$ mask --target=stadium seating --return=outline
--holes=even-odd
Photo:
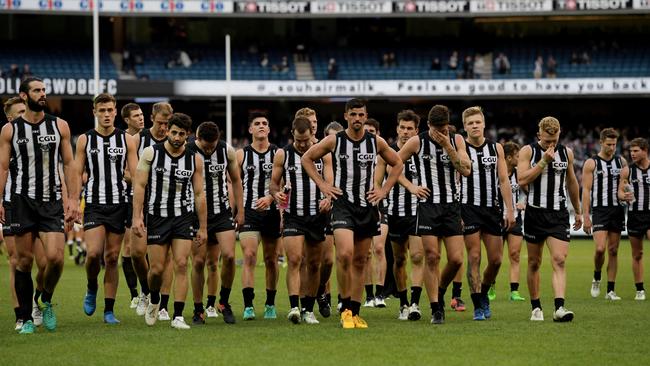
[[[50,49],[38,47],[39,48],[13,48],[9,47],[0,52],[0,68],[5,72],[9,70],[11,64],[17,64],[21,71],[24,64],[29,64],[32,73],[37,76],[55,78],[93,78],[93,57],[92,48],[85,49],[69,48],[54,48]],[[117,72],[108,52],[100,52],[100,72],[101,78],[117,78]]]

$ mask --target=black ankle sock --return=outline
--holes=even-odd
[[[408,306],[407,290],[403,290],[398,292],[398,297],[400,301],[400,307],[405,306],[405,305]]]
[[[432,315],[436,312],[440,310],[440,307],[438,302],[432,302],[430,303],[431,311]]]
[[[229,298],[231,290],[230,288],[221,287],[220,292],[220,296],[219,303],[225,305],[227,305],[229,301]]]
[[[216,302],[216,296],[214,295],[208,295],[207,298],[207,302],[206,307],[214,307]]]
[[[636,291],[644,291],[644,283],[642,282],[638,282],[640,283],[635,283]]]
[[[482,282],[481,287],[481,294],[486,296],[491,286],[490,284],[483,284]]]
[[[351,301],[351,297],[347,297],[342,299],[342,311],[345,310],[351,310],[352,308]]]
[[[96,294],[98,290],[98,282],[96,278],[94,279],[87,279],[87,288],[89,292],[94,293]]]
[[[307,296],[305,299],[306,303],[306,306],[304,306],[305,311],[309,312],[313,312],[314,306],[316,299],[316,297]]]
[[[366,297],[367,298],[374,298],[373,287],[373,285],[371,284],[369,285],[365,285]]]
[[[290,295],[289,298],[290,304],[290,308],[292,308],[299,307],[299,303],[302,303],[304,308],[304,298],[300,299],[298,295]]]
[[[132,262],[131,257],[122,257],[122,267],[125,279],[130,292],[131,298],[138,297],[137,286],[137,276],[134,270]]]
[[[563,306],[564,306],[565,299],[563,298],[555,298],[554,301],[555,308],[556,310]]]
[[[422,290],[422,287],[418,286],[412,286],[411,289],[411,304],[419,304],[421,294]]]
[[[202,314],[204,311],[203,303],[201,302],[197,303],[194,303],[194,314]],[[175,301],[174,305],[176,309],[176,302]]]
[[[438,297],[438,302],[444,302],[444,298],[446,293],[446,288],[443,288],[439,287],[438,292],[439,290]]]
[[[614,291],[615,287],[615,282],[613,281],[608,281],[607,284],[607,292],[609,293],[610,291]]]
[[[350,304],[352,313],[353,316],[358,315],[359,315],[361,306],[361,303],[359,302],[350,300]]]
[[[160,298],[161,296],[160,306],[159,310],[166,309],[168,308],[168,303],[170,295],[168,294],[161,294]]]
[[[105,304],[104,313],[112,312],[114,311],[114,307],[115,299],[111,298],[105,298],[104,301]]]
[[[601,271],[594,271],[593,279],[597,281],[600,281],[601,279]]]
[[[42,293],[39,289],[35,289],[34,294],[34,303],[35,301],[38,305],[39,299],[41,297]]]
[[[481,308],[482,308],[481,301],[482,294],[480,293],[472,293],[471,295],[471,299],[475,310]]]
[[[535,308],[539,308],[542,309],[541,303],[540,299],[532,299],[530,300],[532,309],[533,311]]]
[[[511,282],[510,285],[510,291],[518,291],[519,285],[519,283],[517,282]]]
[[[53,293],[50,293],[43,289],[41,299],[44,303],[46,302],[51,304],[52,298],[53,297]]]
[[[377,284],[375,287],[375,292],[376,296],[384,296],[384,286],[382,285]]]
[[[148,295],[150,293],[150,289],[149,288],[148,283],[145,279],[145,281],[140,280],[139,282],[140,282],[141,291],[144,295]]]
[[[317,297],[319,297],[323,295],[325,293],[326,289],[326,285],[324,284],[320,285],[319,285],[317,293]]]
[[[266,289],[266,300],[265,305],[274,306],[275,304],[275,299],[277,291],[278,290],[274,290]]]
[[[159,291],[152,291],[150,292],[151,302],[153,304],[160,304],[161,300],[161,296]]]
[[[32,319],[31,315],[32,311],[32,298],[34,290],[33,288],[33,284],[30,272],[23,272],[17,269],[15,271],[14,284],[17,297],[19,304],[19,317],[25,322]]]
[[[248,287],[242,289],[244,303],[244,307],[253,307],[254,292],[254,288]]]
[[[462,282],[454,282],[456,281],[452,282],[452,298],[457,298],[461,297],[462,289]]]
[[[182,302],[175,301],[174,304],[174,311],[172,319],[173,319],[180,316],[181,318],[183,313],[183,312],[185,304],[186,303]]]

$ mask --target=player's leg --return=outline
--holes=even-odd
[[[495,235],[484,232],[482,235],[483,242],[486,248],[487,260],[488,263],[484,271],[481,286],[481,296],[483,304],[484,315],[488,318],[491,316],[491,311],[489,305],[489,300],[488,293],[495,282],[502,262],[503,252],[503,239],[501,235]]]
[[[380,308],[387,307],[384,298],[384,283],[386,275],[387,265],[385,250],[385,246],[388,233],[388,225],[383,222],[380,226],[380,235],[373,237],[373,248],[372,246],[373,255],[375,259],[373,265],[373,275],[375,279],[375,306]]]
[[[593,237],[595,249],[594,256],[594,273],[590,292],[592,297],[597,297],[600,295],[601,273],[603,265],[605,261],[605,252],[607,248],[608,244],[608,230],[594,230],[593,233]]]
[[[262,235],[262,245],[265,268],[266,290],[265,312],[264,317],[266,319],[274,319],[278,317],[275,309],[275,298],[277,291],[277,285],[279,277],[278,252],[278,245],[281,245],[282,238],[279,238]]]
[[[165,267],[162,276],[162,282],[160,291],[161,295],[161,300],[159,310],[159,315],[158,320],[164,321],[168,321],[172,319],[169,315],[168,304],[175,273],[174,268],[173,255],[169,254],[166,257]],[[169,249],[171,252],[171,247]]]
[[[224,315],[224,321],[228,324],[235,324],[235,318],[233,313],[229,304],[229,298],[234,280],[236,267],[235,266],[235,245],[236,237],[234,229],[218,233],[217,234],[217,239],[219,243],[222,269],[221,267],[221,286],[219,296],[219,311]]]
[[[174,269],[174,309],[171,326],[177,329],[189,329],[189,327],[184,320],[183,313],[187,296],[188,286],[187,270],[189,255],[190,257],[193,241],[189,239],[182,239],[176,238],[172,240],[172,250]]]
[[[191,260],[192,264],[191,277],[192,292],[194,308],[192,323],[195,325],[205,324],[202,299],[203,297],[203,292],[205,281],[205,266],[207,255],[208,247],[213,247],[217,246],[214,238],[208,238],[207,245],[191,245]]]
[[[620,231],[607,231],[607,252],[608,256],[607,265],[607,275],[608,279],[607,286],[607,298],[611,300],[620,300],[620,296],[616,295],[615,288],[615,284],[617,272],[618,264],[618,252],[620,241],[621,234]]]
[[[552,237],[547,238],[547,245],[550,251],[551,261],[553,270],[552,281],[554,293],[555,311],[553,319],[555,321],[572,321],[574,314],[570,311],[564,307],[566,286],[566,269],[565,265],[569,247],[569,242]]]
[[[306,263],[306,277],[304,280],[305,284],[304,288],[305,302],[302,307],[304,311],[302,315],[302,321],[308,324],[319,324],[314,315],[314,306],[320,281],[320,268],[322,261],[323,252],[322,248],[325,244],[325,241],[310,240],[306,240],[304,244],[304,260]]]
[[[253,306],[254,292],[254,273],[257,262],[257,253],[260,239],[260,235],[259,231],[248,231],[240,233],[239,237],[243,255],[242,278],[242,291],[244,303],[244,320],[250,320],[255,319],[255,315]]]
[[[47,260],[47,265],[44,272],[44,278],[42,299],[44,307],[43,312],[43,323],[47,330],[55,330],[57,325],[57,320],[52,308],[52,298],[56,287],[62,274],[64,261],[65,241],[63,230],[59,232],[53,231],[43,232],[39,232]]]
[[[508,250],[510,266],[509,272],[510,286],[510,300],[515,301],[524,301],[524,299],[519,292],[520,270],[520,256],[523,237],[519,235],[508,234],[507,239]]]
[[[221,249],[220,245],[216,245],[208,246],[207,251],[206,267],[207,269],[206,276],[207,274],[207,291],[206,314],[209,317],[218,317],[218,313],[216,309],[216,297],[219,286],[219,266],[218,266]]]
[[[101,270],[100,260],[104,252],[104,245],[107,235],[105,225],[97,225],[99,226],[88,227],[85,234],[87,249],[87,255],[85,264],[87,283],[86,293],[83,302],[83,309],[85,314],[90,316],[96,311],[96,300],[98,289],[98,276]],[[91,210],[87,208],[85,212],[87,216]],[[91,222],[86,215],[85,223]]]
[[[286,277],[287,292],[288,292],[290,306],[290,310],[287,316],[289,320],[295,324],[300,323],[300,302],[299,304],[301,281],[301,265],[303,258],[304,235],[287,236],[286,233],[282,240],[286,253],[286,257],[288,265]]]
[[[120,322],[114,317],[114,305],[116,297],[119,280],[118,262],[121,246],[123,240],[124,234],[123,232],[112,232],[110,229],[106,236],[106,244],[104,250],[105,276],[104,279],[104,295],[105,299],[104,316],[104,322],[110,324],[116,324]]]
[[[539,271],[542,263],[543,246],[543,242],[539,243],[535,243],[527,242],[528,263],[527,270],[527,283],[529,291],[532,310],[531,320],[538,321],[543,321],[543,316],[540,298],[540,275]]]
[[[408,244],[409,254],[411,262],[411,288],[409,316],[409,320],[418,320],[420,316],[419,302],[423,286],[425,265],[424,264],[424,250],[421,236],[410,235]]]

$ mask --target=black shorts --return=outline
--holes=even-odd
[[[333,235],[333,229],[331,223],[331,211],[326,214],[326,223],[325,234],[328,235]]]
[[[260,232],[261,236],[274,239],[281,237],[280,228],[280,212],[276,209],[272,209],[259,212],[253,209],[247,208],[245,210],[245,216],[244,223],[239,232],[246,232],[255,231]]]
[[[109,205],[95,204],[86,204],[84,211],[84,218],[83,225],[85,231],[100,226],[104,226],[107,232],[122,234],[125,232],[126,224],[126,219],[129,204],[123,203],[125,204],[113,204]]]
[[[395,242],[399,244],[405,244],[408,240],[410,236],[415,236],[416,232],[417,216],[387,216],[388,226],[388,235],[391,242]]]
[[[191,240],[195,237],[198,228],[198,220],[194,212],[190,212],[179,216],[171,217],[163,217],[151,214],[146,214],[147,242],[148,245],[164,245],[171,244],[172,239]]]
[[[319,214],[315,216],[300,216],[289,214],[285,212],[283,217],[284,223],[283,232],[283,236],[300,236],[304,235],[306,242],[313,244],[323,242],[325,239],[325,229],[327,225],[327,214]]]
[[[208,245],[217,244],[216,234],[222,232],[226,231],[235,230],[235,225],[231,210],[229,208],[228,210],[219,214],[209,214],[207,219],[208,225],[207,224]]]
[[[128,198],[125,227],[128,229],[130,229],[132,225],[133,207],[133,197],[129,195]]]
[[[461,214],[461,207],[459,203],[454,203],[436,204],[427,202],[423,202],[418,205],[417,228],[417,235],[431,235],[439,237],[449,237],[463,234]]]
[[[11,200],[12,207],[11,228],[12,232],[17,235],[27,232],[64,232],[64,213],[62,201],[60,200],[49,202],[38,201],[22,195],[13,194]]]
[[[628,236],[638,238],[643,238],[650,229],[650,212],[640,212],[628,211],[627,226]]]
[[[508,238],[506,237],[509,235],[519,236],[523,236],[523,227],[521,215],[522,214],[516,215],[515,224],[509,231],[503,230],[503,236],[504,240]]]
[[[502,232],[503,212],[497,207],[486,207],[463,204],[461,207],[461,215],[463,222],[463,234],[468,235],[473,234],[479,231],[492,235],[501,236]]]
[[[11,202],[5,201],[4,200],[3,205],[5,213],[5,224],[2,225],[2,230],[4,238],[5,237],[12,236],[14,235],[11,229],[11,219],[12,209]]]
[[[592,211],[592,231],[604,231],[621,232],[625,230],[625,212],[623,206],[615,206],[613,207],[594,207]]]
[[[349,229],[353,231],[355,237],[364,238],[373,237],[380,234],[379,213],[377,207],[373,206],[364,207],[355,205],[342,197],[334,201],[332,211],[332,216],[331,223],[333,230],[340,229]]]
[[[570,241],[570,231],[569,214],[567,210],[562,210],[558,211],[534,207],[529,205],[527,206],[524,221],[524,236],[529,243],[542,244],[549,236],[563,241]]]

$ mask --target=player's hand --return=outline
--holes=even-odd
[[[335,200],[340,196],[344,193],[343,192],[340,188],[336,187],[335,187],[327,182],[323,182],[320,186],[319,184],[319,189],[323,195],[327,198],[334,200]]]
[[[276,202],[277,205],[284,205],[288,204],[288,197],[286,193],[280,191],[280,192],[275,193],[274,198]]]
[[[508,232],[515,226],[516,222],[516,221],[513,210],[508,210],[506,211],[506,215],[504,218],[504,227],[506,231],[507,232]]]
[[[79,200],[77,199],[67,199],[64,209],[64,216],[65,222],[72,222],[81,223],[81,214]]]
[[[411,185],[408,189],[410,193],[416,196],[421,199],[425,199],[428,198],[431,193],[430,189],[427,187],[421,186]]]
[[[447,132],[443,133],[437,130],[433,129],[432,128],[431,136],[434,141],[446,150],[448,151],[453,148],[449,139],[449,136]]]
[[[235,223],[237,227],[241,227],[244,223],[244,211],[242,210],[238,210],[234,218]]]
[[[583,215],[581,214],[575,214],[575,221],[573,227],[573,229],[577,231],[578,230],[582,227],[583,221]]]
[[[370,203],[374,206],[378,205],[385,197],[387,193],[383,188],[378,189],[374,188],[367,193],[367,198]]]
[[[589,216],[590,215],[584,215],[583,220],[583,230],[586,234],[591,235],[592,233],[592,222]]]
[[[145,227],[143,219],[139,217],[134,216],[132,219],[132,231],[137,237],[141,238],[145,236],[146,234],[146,227]]]
[[[554,161],[555,157],[555,144],[551,144],[548,148],[544,153],[543,155],[543,159],[548,163]]]
[[[624,200],[628,202],[632,202],[635,198],[634,193],[633,191],[628,191],[624,192]]]
[[[256,210],[261,212],[266,210],[270,208],[270,207],[273,202],[273,197],[269,195],[258,199],[256,202]]]
[[[519,210],[524,211],[526,207],[526,205],[525,201],[521,201],[516,203],[516,209]]]
[[[207,239],[207,232],[206,228],[202,227],[200,227],[196,234],[196,235],[194,239],[195,244],[199,247],[205,244]]]
[[[329,198],[325,198],[325,199],[320,200],[319,205],[319,212],[321,213],[325,213],[330,211],[331,207],[331,201]]]

